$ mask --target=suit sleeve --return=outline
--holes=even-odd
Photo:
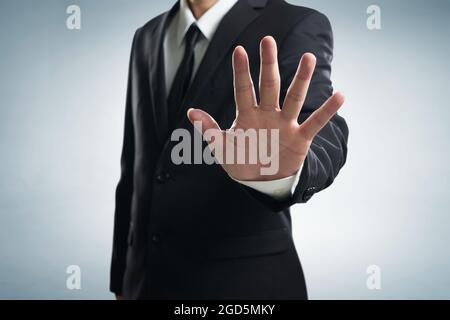
[[[301,56],[307,52],[313,53],[317,59],[316,68],[309,89],[306,100],[299,116],[299,124],[304,121],[332,95],[333,89],[330,78],[331,72],[331,64],[333,56],[333,36],[330,23],[326,16],[314,10],[309,16],[299,22],[279,45],[279,60],[281,83],[280,106],[282,104],[288,88],[295,74]],[[306,157],[299,180],[292,197],[282,201],[278,201],[267,196],[253,192],[263,203],[275,211],[281,211],[296,203],[305,203],[316,193],[326,188],[333,182],[346,160],[347,150],[348,128],[344,119],[336,114],[331,120],[319,133],[314,139]]]
[[[124,137],[121,158],[121,175],[116,189],[115,202],[115,215],[114,220],[113,243],[110,279],[110,290],[119,296],[122,292],[122,285],[124,273],[126,265],[127,241],[131,211],[131,204],[133,192],[134,147],[134,133],[132,111],[132,102],[133,79],[132,74],[135,63],[135,46],[136,40],[139,29],[134,36],[129,67],[127,92],[125,112]]]

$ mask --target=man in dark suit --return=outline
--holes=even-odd
[[[153,19],[137,31],[133,41],[129,74],[120,180],[117,189],[111,279],[111,289],[119,298],[144,299],[307,299],[305,280],[292,238],[289,208],[293,204],[307,202],[313,195],[331,184],[346,160],[348,129],[344,120],[335,113],[343,103],[343,94],[333,92],[330,78],[333,40],[330,23],[324,15],[312,9],[290,5],[281,0],[182,0],[169,11]],[[194,136],[198,133],[191,123],[202,122],[203,130],[240,129],[276,129],[279,133],[279,171],[270,175],[261,174],[262,164],[175,164],[171,156],[175,142],[170,137],[174,129],[185,129]],[[260,83],[255,89],[252,83]]]

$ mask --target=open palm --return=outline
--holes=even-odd
[[[236,107],[236,117],[231,128],[225,131],[220,128],[215,120],[205,111],[198,109],[189,109],[188,118],[192,123],[201,122],[203,134],[209,129],[219,130],[224,137],[238,129],[246,130],[251,129],[264,129],[269,130],[278,129],[278,152],[271,157],[276,157],[279,164],[279,169],[271,175],[262,174],[261,168],[266,166],[259,161],[255,163],[220,163],[225,171],[235,179],[246,181],[258,181],[279,179],[294,175],[299,169],[304,161],[312,141],[315,136],[328,122],[344,103],[344,96],[338,92],[333,94],[328,100],[300,125],[297,120],[306,96],[316,62],[315,55],[306,52],[301,58],[296,74],[289,87],[282,107],[279,106],[280,86],[280,77],[277,59],[277,48],[275,40],[269,36],[262,39],[260,48],[261,60],[259,84],[260,100],[258,105],[250,73],[248,57],[243,47],[239,46],[234,50],[233,59],[234,86]],[[250,150],[244,150],[245,154],[249,154]],[[268,149],[274,149],[269,144]],[[252,148],[251,144],[245,148]]]

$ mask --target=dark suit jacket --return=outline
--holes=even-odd
[[[212,298],[306,298],[306,286],[292,237],[289,206],[308,201],[314,194],[330,185],[345,162],[348,131],[345,121],[337,114],[314,140],[306,159],[299,182],[292,197],[283,201],[277,201],[231,180],[219,165],[174,165],[169,157],[175,142],[170,141],[163,63],[162,42],[165,30],[178,5],[152,20],[137,30],[133,41],[129,73],[123,149],[121,161],[121,177],[117,187],[114,235],[110,290],[131,299],[140,298]],[[259,62],[259,43],[263,36],[272,35],[278,43],[281,86],[283,100],[303,52],[313,52],[317,58],[317,67],[299,121],[303,121],[331,95],[333,90],[330,77],[333,41],[330,23],[324,15],[314,10],[289,4],[280,0],[240,0],[223,18],[192,83],[178,118],[177,127],[194,131],[184,112],[191,106],[204,108],[216,119],[222,128],[228,128],[235,118],[231,58],[235,45],[243,45],[249,54],[253,82],[258,84]]]

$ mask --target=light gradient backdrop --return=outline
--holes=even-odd
[[[308,204],[295,206],[293,210],[295,240],[305,271],[310,299],[450,298],[450,193],[449,112],[450,2],[446,0],[421,1],[309,0],[290,2],[315,8],[325,13],[331,20],[335,34],[335,55],[333,77],[335,88],[345,92],[347,99],[343,112],[350,127],[348,162],[331,188],[315,196]],[[135,29],[171,6],[173,1],[130,0],[40,0],[0,0],[0,298],[65,299],[113,298],[108,291],[115,185],[118,180],[127,70],[131,41]],[[82,13],[82,30],[72,31],[66,29],[66,7],[71,4],[80,5]],[[366,8],[377,3],[382,9],[382,31],[369,31],[366,26]],[[82,290],[66,290],[66,266],[80,265],[82,272]],[[366,268],[370,265],[378,265],[382,272],[382,290],[368,290]]]

